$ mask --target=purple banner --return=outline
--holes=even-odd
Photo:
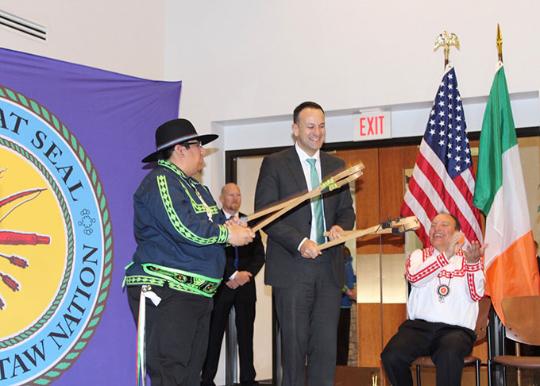
[[[132,229],[132,194],[145,173],[140,160],[154,149],[154,130],[160,123],[178,116],[181,83],[146,80],[0,48],[0,385],[36,384],[79,385],[126,385],[135,383],[136,335],[135,326],[121,286],[125,265],[129,263],[135,247]]]

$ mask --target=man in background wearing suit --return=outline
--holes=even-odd
[[[349,187],[345,186],[309,202],[303,203],[265,228],[268,235],[265,282],[272,286],[277,315],[281,331],[283,376],[282,386],[333,386],[335,373],[337,328],[340,308],[341,291],[344,281],[343,245],[328,249],[321,253],[318,245],[327,241],[324,232],[329,231],[329,240],[338,239],[343,231],[352,229],[355,218]],[[296,144],[292,147],[266,157],[263,161],[256,188],[255,209],[259,210],[272,204],[316,187],[328,176],[343,168],[345,163],[340,159],[320,151],[325,139],[325,114],[321,106],[313,102],[304,102],[294,109],[292,130]]]
[[[250,386],[257,385],[255,378],[256,374],[253,363],[253,338],[256,296],[255,277],[264,263],[264,248],[258,231],[252,243],[244,247],[239,248],[230,246],[226,248],[226,264],[223,279],[214,298],[214,306],[211,318],[210,331],[207,354],[201,377],[201,386],[216,386],[213,381],[217,371],[224,332],[226,327],[231,307],[234,306],[236,318],[235,320],[238,340],[240,367],[240,380],[242,386]],[[226,218],[244,216],[239,211],[241,204],[241,193],[239,187],[233,183],[228,183],[222,189],[220,197],[223,212]]]

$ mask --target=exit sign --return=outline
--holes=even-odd
[[[391,120],[389,112],[377,111],[368,111],[353,115],[353,141],[361,141],[381,139],[391,138]]]

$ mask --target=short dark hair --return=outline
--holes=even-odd
[[[325,112],[321,106],[315,102],[309,101],[305,101],[296,107],[293,112],[293,122],[298,125],[298,117],[302,110],[309,108],[316,109],[320,110],[324,115],[326,113]]]
[[[174,145],[160,151],[160,157],[159,159],[165,160],[169,160],[172,155],[174,151],[175,146]]]
[[[456,216],[452,214],[449,215],[454,219],[456,225],[455,227],[457,231],[461,231],[461,226],[460,222]]]

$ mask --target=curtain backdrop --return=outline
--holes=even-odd
[[[0,385],[28,384],[89,385],[127,385],[135,382],[136,330],[121,286],[124,268],[129,262],[135,246],[132,229],[132,195],[146,171],[140,160],[154,149],[154,129],[163,122],[178,116],[181,82],[152,81],[0,48]]]

